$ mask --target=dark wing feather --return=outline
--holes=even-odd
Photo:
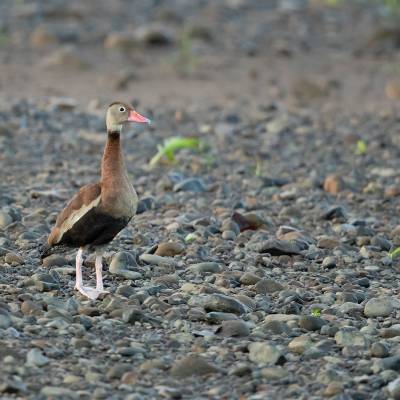
[[[93,204],[93,208],[95,206],[101,194],[101,187],[100,183],[95,183],[84,186],[80,189],[61,212],[57,218],[55,226],[52,230],[48,238],[48,245],[51,246],[61,244],[64,234],[69,231],[78,220],[91,210],[90,206]]]

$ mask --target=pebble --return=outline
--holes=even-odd
[[[24,264],[24,258],[19,255],[15,253],[9,252],[5,255],[5,262],[11,265],[17,265]]]
[[[356,330],[352,328],[341,328],[335,335],[335,340],[338,346],[343,347],[366,347],[369,345],[369,341],[366,336],[362,334]]]
[[[221,271],[221,268],[218,263],[214,262],[203,262],[201,263],[193,264],[188,267],[189,270],[197,274],[213,273],[217,273]]]
[[[64,257],[57,254],[53,254],[49,256],[44,258],[42,261],[43,266],[46,268],[57,267],[57,266],[61,267],[69,264],[68,260]]]
[[[229,320],[227,321],[223,321],[221,326],[219,330],[216,332],[218,333],[222,336],[231,337],[244,337],[249,335],[250,334],[250,330],[248,325],[245,321],[241,320]]]
[[[299,320],[299,327],[308,331],[319,331],[326,323],[324,320],[318,317],[310,316],[301,316]]]
[[[391,398],[395,400],[400,400],[400,378],[397,378],[389,383],[387,386],[387,390],[390,397]]]
[[[273,256],[290,255],[288,256],[295,255],[299,255],[307,246],[303,243],[297,241],[293,241],[273,239],[268,240],[263,242],[257,246],[258,252],[263,253],[267,253]]]
[[[185,250],[185,246],[182,244],[178,242],[163,242],[158,245],[156,251],[155,250],[155,255],[167,257],[173,257],[180,254]]]
[[[269,365],[282,364],[285,362],[285,358],[280,350],[276,346],[269,344],[265,342],[254,342],[249,344],[248,348],[249,352],[249,360],[259,365]]]
[[[13,220],[12,218],[7,212],[0,210],[0,229],[3,229],[13,222]]]
[[[387,297],[381,297],[379,298],[372,298],[365,303],[364,312],[365,316],[372,318],[377,317],[387,317],[392,313],[393,309],[393,305],[391,299]]]
[[[114,275],[122,277],[126,279],[135,280],[142,278],[142,274],[136,271],[131,270],[134,268],[138,268],[135,257],[134,255],[128,252],[117,252],[113,257],[110,264],[109,268],[109,272]]]
[[[215,294],[208,296],[204,304],[204,308],[207,312],[212,311],[231,313],[240,315],[245,313],[249,310],[246,306],[236,299],[232,297],[220,294]]]
[[[256,292],[260,294],[270,294],[284,290],[284,286],[278,282],[274,280],[270,279],[261,279],[256,283],[255,288]]]
[[[313,343],[311,339],[308,335],[302,335],[295,338],[290,342],[289,341],[288,348],[289,350],[295,353],[302,354],[313,346]]]
[[[382,358],[387,357],[391,354],[387,345],[381,342],[376,342],[374,343],[373,343],[370,349],[371,356],[374,357]]]
[[[177,192],[182,191],[186,191],[196,193],[201,193],[206,191],[206,188],[202,180],[198,178],[189,178],[181,181],[174,185],[173,191]]]
[[[152,254],[150,254],[144,253],[139,256],[139,259],[144,262],[148,264],[155,265],[162,267],[163,266],[171,267],[175,267],[179,264],[178,263],[174,258],[168,257],[164,257]]]
[[[27,365],[32,366],[42,367],[48,364],[49,363],[49,359],[45,356],[43,354],[38,348],[32,348],[27,354]]]
[[[176,361],[172,367],[170,372],[173,377],[177,379],[183,379],[192,376],[202,376],[212,374],[219,372],[219,369],[207,362],[203,357],[196,355],[189,355],[178,361]]]
[[[344,182],[342,178],[340,176],[336,175],[328,175],[325,179],[323,186],[324,190],[329,193],[335,195],[336,195],[344,189]]]
[[[258,276],[249,272],[245,272],[240,278],[240,280],[239,280],[242,285],[254,285],[262,279]]]

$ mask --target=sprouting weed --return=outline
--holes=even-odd
[[[201,141],[197,138],[190,138],[186,137],[176,136],[177,137],[172,137],[165,140],[163,144],[158,146],[158,151],[156,155],[150,160],[149,165],[152,166],[156,165],[164,156],[171,162],[173,162],[175,158],[175,152],[182,149],[196,149],[196,150],[200,149]]]

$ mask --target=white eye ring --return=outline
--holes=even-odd
[[[123,107],[120,107],[119,110],[120,112],[124,112],[127,110]]]

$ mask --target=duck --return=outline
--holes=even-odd
[[[109,293],[104,289],[102,273],[103,269],[102,260],[105,248],[122,229],[126,227],[136,213],[138,198],[129,178],[124,159],[121,143],[122,128],[131,123],[149,124],[150,120],[137,112],[133,107],[126,103],[117,101],[112,103],[108,107],[106,117],[107,138],[101,162],[101,176],[98,182],[88,184],[80,188],[59,214],[43,248],[42,258],[58,247],[76,248],[76,280],[75,289],[89,299],[94,300],[104,293]],[[83,263],[83,254],[86,250],[95,252],[95,262],[96,288],[83,285],[82,267]]]

